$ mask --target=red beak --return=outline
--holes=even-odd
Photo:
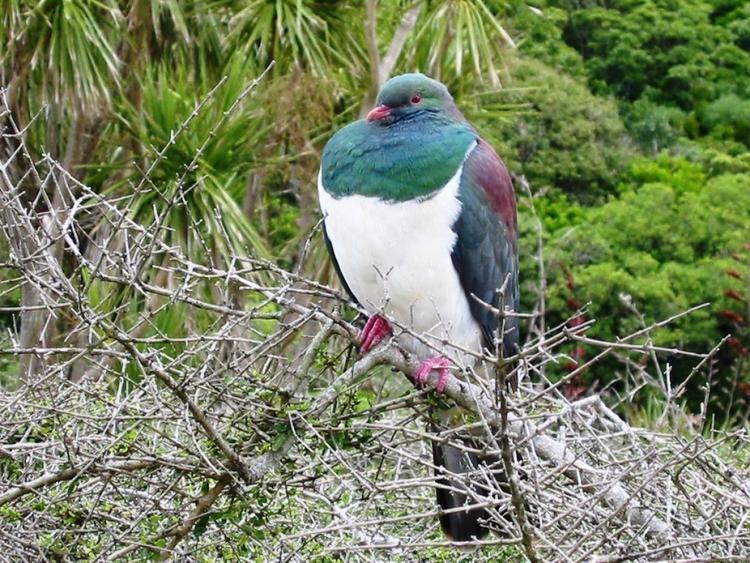
[[[372,109],[367,115],[367,120],[371,122],[379,120],[389,116],[391,112],[391,108],[385,105],[380,105]]]

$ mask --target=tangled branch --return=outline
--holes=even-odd
[[[282,558],[293,561],[336,555],[358,560],[439,556],[455,546],[441,537],[437,524],[430,440],[503,459],[511,484],[509,491],[489,473],[470,477],[483,485],[471,500],[487,510],[492,528],[502,532],[478,543],[473,561],[512,558],[561,561],[690,560],[746,560],[750,555],[750,491],[746,459],[750,446],[743,430],[706,437],[690,430],[659,433],[629,425],[595,395],[571,403],[559,390],[565,379],[549,379],[550,368],[565,359],[564,344],[579,341],[601,350],[591,363],[614,350],[633,360],[647,382],[660,354],[683,354],[651,345],[651,334],[663,327],[661,322],[611,344],[587,337],[587,324],[555,327],[530,339],[510,362],[489,356],[481,358],[488,371],[525,377],[518,393],[506,393],[503,383],[476,376],[483,367],[453,373],[442,397],[435,397],[433,377],[419,390],[410,380],[417,364],[391,340],[362,358],[356,352],[358,330],[348,306],[337,291],[266,260],[236,254],[200,260],[165,242],[162,222],[142,225],[132,219],[128,206],[132,198],[153,189],[147,177],[127,195],[101,195],[49,160],[33,161],[22,136],[2,110],[3,125],[0,170],[0,226],[9,247],[0,294],[23,293],[21,305],[7,308],[19,321],[4,337],[0,353],[18,359],[19,387],[0,392],[0,549],[13,558],[117,559],[126,556],[185,559]],[[448,431],[433,431],[426,412],[431,401],[455,403],[464,410],[463,423]],[[696,356],[696,374],[709,367],[714,351]],[[26,200],[28,181],[43,187],[36,202]],[[55,209],[44,204],[45,192],[60,192]],[[170,203],[181,206],[179,193]]]

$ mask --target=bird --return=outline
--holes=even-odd
[[[367,117],[353,122],[336,131],[324,147],[318,179],[318,193],[325,240],[335,269],[347,294],[369,314],[360,337],[360,352],[366,354],[386,338],[393,337],[402,348],[420,360],[413,380],[423,385],[433,370],[438,372],[436,391],[442,394],[451,370],[473,366],[476,354],[486,350],[509,357],[518,351],[519,329],[516,315],[519,305],[517,215],[513,182],[503,161],[462,114],[445,84],[418,72],[394,76],[383,85]],[[488,533],[486,510],[477,507],[459,510],[473,501],[462,480],[449,477],[469,473],[488,460],[442,442],[432,442],[441,528],[454,541],[480,539]],[[441,425],[450,424],[452,413],[447,410],[436,418]]]

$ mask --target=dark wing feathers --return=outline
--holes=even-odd
[[[505,166],[490,145],[481,140],[465,161],[460,181],[458,197],[462,205],[460,214],[453,227],[458,236],[452,252],[452,260],[467,298],[472,315],[482,328],[484,346],[496,352],[495,336],[500,319],[484,303],[501,310],[509,308],[517,312],[519,299],[518,284],[516,208],[512,182]],[[449,473],[436,469],[437,483],[437,500],[443,511],[440,518],[443,531],[455,540],[462,541],[485,536],[489,530],[484,523],[488,516],[484,508],[454,511],[459,507],[471,502],[471,495],[464,489],[471,478],[451,479],[450,474],[472,473],[481,465],[497,467],[497,461],[470,454],[449,445],[433,442],[433,456],[436,468],[446,467]],[[519,340],[517,317],[508,317],[503,324],[504,332],[500,353],[506,357],[516,353]],[[486,491],[474,481],[474,493],[485,495]],[[502,483],[507,482],[501,472],[495,478]],[[503,303],[498,290],[505,287]],[[516,388],[516,380],[508,382],[512,388]]]
[[[344,276],[336,257],[330,238],[328,237],[325,225],[325,221],[323,221],[323,233],[329,255],[339,279],[348,295],[353,302],[359,304],[357,299],[351,290]]]
[[[506,168],[492,147],[483,140],[479,140],[477,145],[465,161],[459,188],[459,198],[462,204],[461,212],[453,228],[458,236],[452,254],[452,260],[468,300],[472,315],[482,328],[484,344],[489,350],[496,351],[495,336],[499,320],[484,303],[498,309],[509,308],[517,312],[519,303],[516,205],[511,178]],[[515,353],[519,342],[518,323],[514,316],[505,320],[501,352],[506,357]],[[498,290],[505,285],[504,304]]]

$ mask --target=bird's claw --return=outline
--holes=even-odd
[[[368,319],[362,331],[360,338],[361,344],[360,348],[362,354],[366,354],[376,346],[387,336],[391,333],[391,328],[386,319],[376,313]]]
[[[437,356],[423,361],[418,368],[414,376],[416,383],[422,386],[427,380],[432,370],[437,369],[439,374],[437,383],[435,388],[438,393],[443,393],[449,376],[449,368],[451,364],[450,360],[443,356]]]

